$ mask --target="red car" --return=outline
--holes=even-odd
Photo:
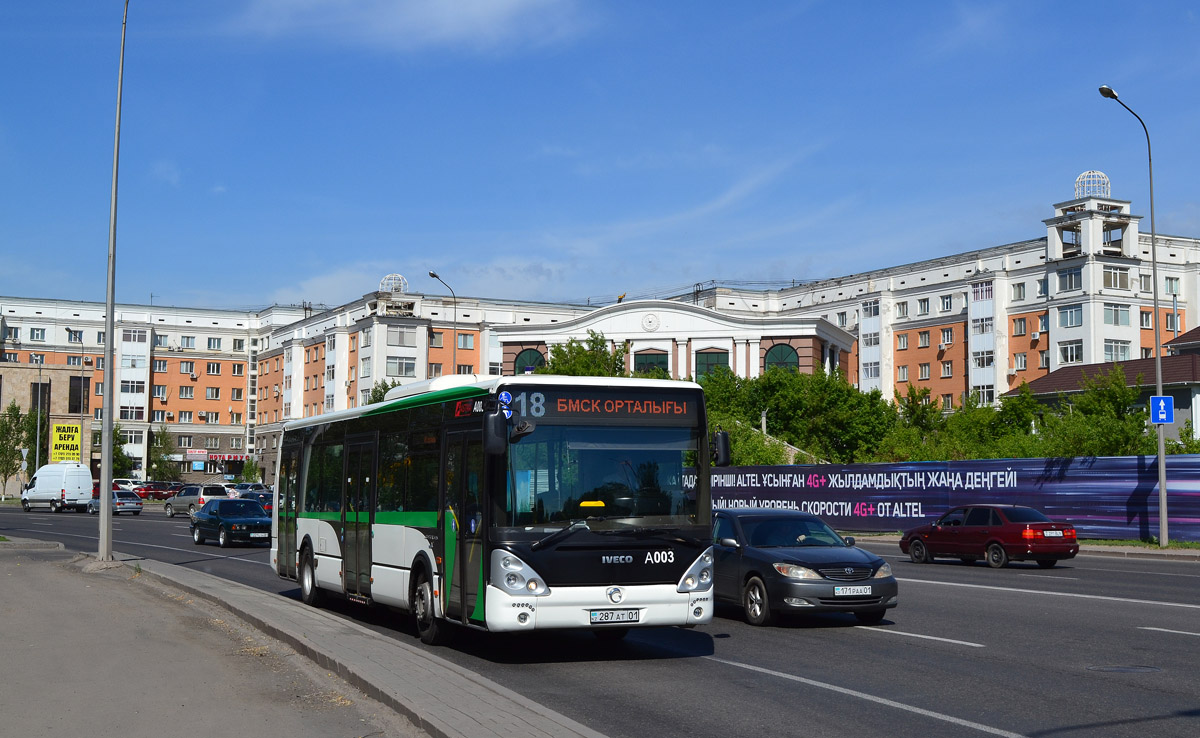
[[[1079,550],[1075,528],[1071,524],[1052,521],[1039,511],[1026,506],[979,504],[956,507],[934,522],[906,531],[900,541],[900,548],[915,563],[927,563],[938,557],[954,557],[970,564],[984,557],[992,568],[1002,568],[1010,561],[1034,560],[1042,568],[1052,568],[1060,561],[1073,558]]]
[[[134,487],[132,491],[143,499],[164,500],[170,495],[169,486],[166,482],[149,481]]]
[[[98,479],[93,481],[92,498],[95,499],[99,499],[99,483]],[[114,480],[112,483],[112,490],[114,491],[122,489]]]

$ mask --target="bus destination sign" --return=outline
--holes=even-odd
[[[625,423],[674,425],[682,423],[694,422],[699,412],[700,393],[660,392],[602,388],[561,388],[555,387],[533,388],[522,387],[519,392],[502,391],[498,397],[499,402],[514,415],[535,421]]]

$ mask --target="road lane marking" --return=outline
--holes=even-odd
[[[1060,592],[996,586],[903,578],[897,578],[897,580],[916,584],[928,584],[989,590],[1013,593],[1022,593],[1095,600],[1135,604],[1143,604],[1194,609],[1200,609],[1200,604],[1196,604],[1149,600],[1085,594]]]
[[[1080,577],[1069,577],[1040,574],[1024,573],[1020,573],[1020,576],[1031,577],[1052,580],[1065,580],[1078,581]]]
[[[1162,632],[1167,633],[1187,635],[1200,637],[1200,633],[1167,629],[1154,627],[1139,627],[1138,629],[1150,631]]]
[[[1200,578],[1200,574],[1188,574],[1168,572],[1143,571],[1137,570],[1098,568],[1088,567],[1085,571],[1099,571],[1128,574],[1153,575],[1173,577],[1194,578]]]
[[[713,656],[705,656],[704,658],[724,664],[827,690],[950,723],[958,726],[1008,738],[1026,738],[1022,735],[996,728],[884,698],[831,684],[743,663],[728,660]]]
[[[886,633],[894,635],[938,641],[971,647],[983,648],[987,646],[983,644],[926,635],[888,629],[875,626],[866,626],[858,625],[853,627],[879,633]]]

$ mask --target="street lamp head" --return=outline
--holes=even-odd
[[[1099,89],[1100,94],[1104,97],[1115,100],[1119,100],[1117,93],[1110,87],[1106,85],[1102,85]]]
[[[432,278],[441,280],[440,279],[440,278],[436,271],[430,270],[427,274]]]

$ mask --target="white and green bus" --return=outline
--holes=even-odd
[[[576,628],[593,630],[599,637],[620,638],[632,627],[689,626],[710,622],[713,612],[709,463],[728,464],[728,437],[719,432],[710,446],[701,387],[691,382],[536,375],[489,377],[456,375],[391,389],[380,403],[290,422],[285,426],[277,470],[271,558],[280,576],[299,581],[304,602],[315,605],[330,592],[364,603],[378,603],[412,612],[422,641],[443,642],[451,624],[497,632]]]

